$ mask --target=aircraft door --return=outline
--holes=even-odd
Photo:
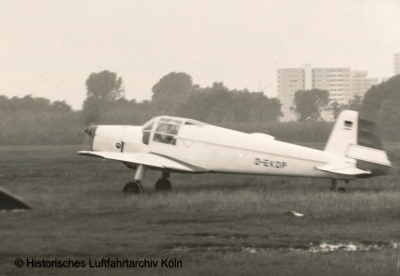
[[[147,125],[148,126],[144,125],[143,130],[142,143],[146,145],[149,145],[149,143],[151,140],[153,136],[153,131],[152,131],[156,123],[152,122]]]
[[[154,129],[154,133],[152,137],[150,135],[150,147],[152,151],[160,154],[171,155],[175,155],[177,151],[180,147],[180,142],[178,138],[178,134],[182,121],[174,119],[162,118],[161,117],[156,126]]]

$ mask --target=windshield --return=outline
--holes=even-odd
[[[143,130],[143,133],[142,142],[147,145],[149,144],[150,136],[153,126],[155,122],[155,119],[153,118],[147,122],[142,126]]]
[[[170,119],[162,118],[159,120],[154,136],[153,141],[173,145],[177,144],[176,143],[176,136],[178,132],[180,125],[182,121]]]

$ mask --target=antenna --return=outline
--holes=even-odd
[[[269,88],[269,87],[277,81],[277,78],[273,80],[273,81],[263,88],[262,87],[261,81],[259,79],[259,84],[260,92],[264,93],[265,89]]]

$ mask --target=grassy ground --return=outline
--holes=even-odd
[[[82,146],[0,147],[0,186],[23,198],[34,207],[31,211],[0,213],[0,275],[78,275],[124,275],[131,272],[142,275],[152,274],[195,275],[277,275],[387,275],[400,274],[397,267],[398,253],[396,245],[400,240],[400,187],[399,183],[400,145],[388,144],[386,148],[394,165],[390,176],[355,181],[347,185],[348,193],[342,194],[329,191],[330,180],[318,180],[238,175],[172,175],[173,191],[164,195],[154,191],[154,183],[159,176],[158,172],[149,172],[144,183],[145,191],[138,196],[122,194],[122,186],[133,177],[134,172],[119,163],[75,155],[77,150],[88,149]],[[102,258],[113,258],[137,260],[147,258],[159,261],[157,268],[88,268],[89,259],[93,261]],[[86,268],[16,268],[13,261],[17,258],[31,258],[53,260],[85,260]],[[342,251],[311,253],[310,248],[324,242],[364,245],[379,245],[379,249],[355,252]],[[160,268],[162,258],[182,260],[183,268]],[[294,217],[281,214],[290,210],[304,213],[305,217]],[[308,145],[318,148],[322,145]]]

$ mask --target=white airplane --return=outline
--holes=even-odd
[[[391,164],[378,138],[374,132],[374,123],[359,118],[356,111],[343,111],[337,120],[324,151],[309,148],[279,141],[270,135],[259,133],[248,134],[215,126],[189,119],[165,116],[156,117],[147,122],[142,126],[119,126],[103,125],[86,127],[85,131],[92,137],[92,151],[79,151],[77,154],[119,161],[123,163],[129,168],[136,170],[134,180],[127,183],[122,191],[129,193],[139,193],[147,169],[151,169],[161,171],[161,177],[155,184],[156,190],[165,191],[171,190],[170,173],[222,173],[306,177],[332,179],[332,189],[336,190],[336,180],[343,180],[347,183],[350,180],[388,174]]]

